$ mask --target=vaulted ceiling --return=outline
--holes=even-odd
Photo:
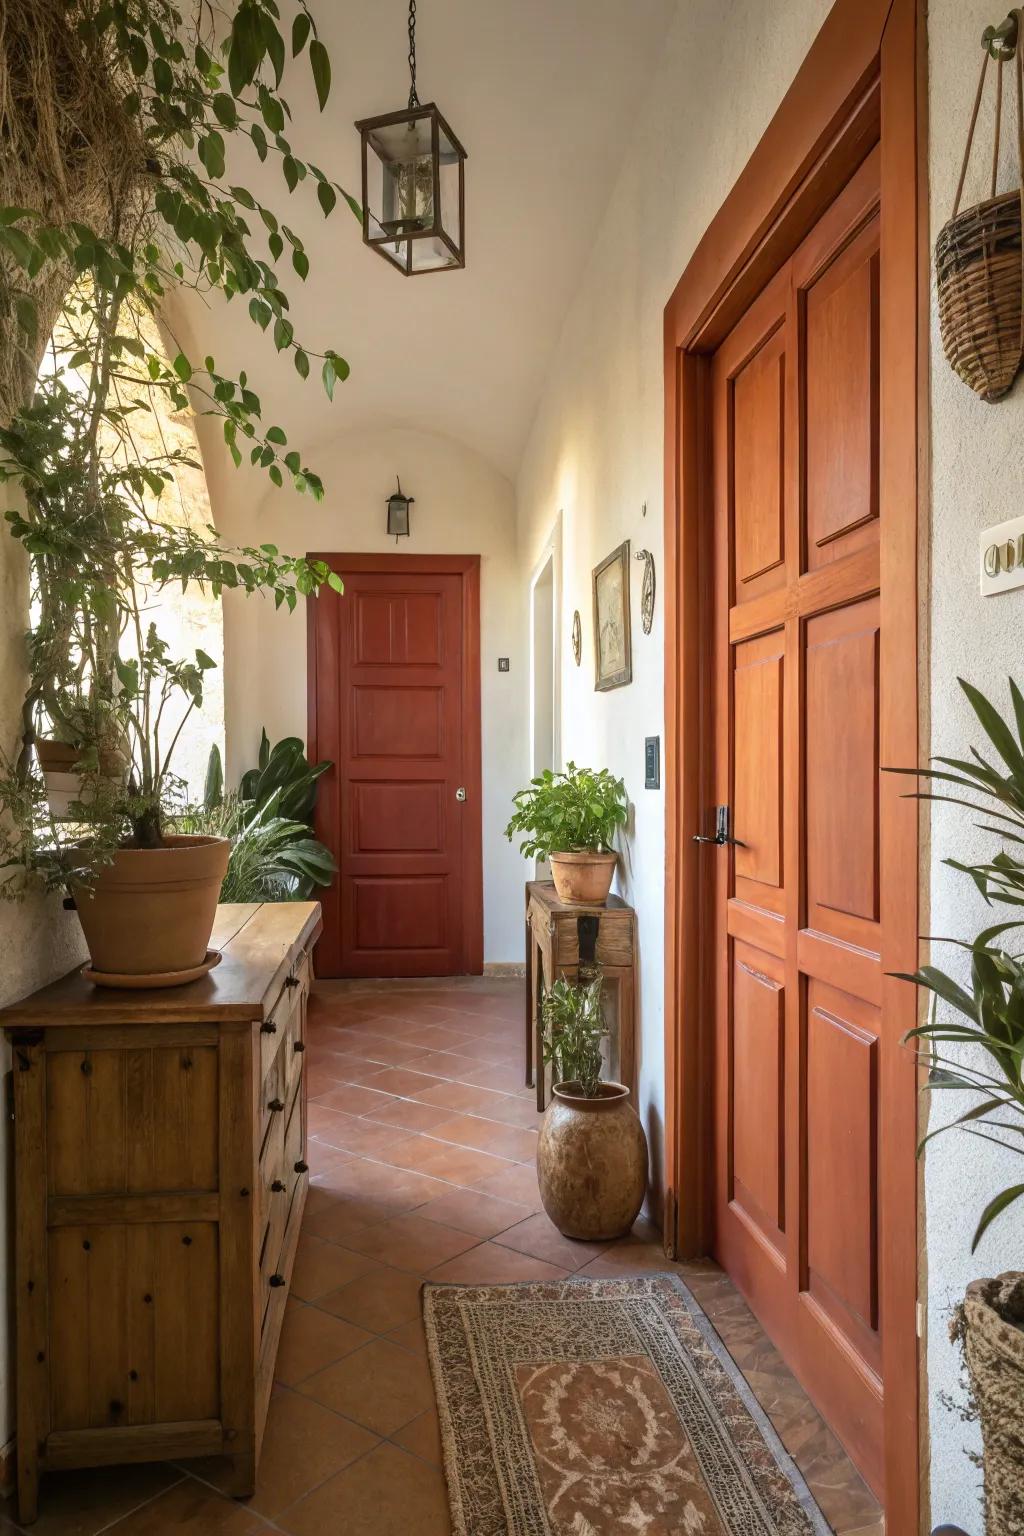
[[[545,367],[628,145],[631,120],[640,104],[678,0],[418,0],[419,99],[436,102],[467,149],[467,268],[410,279],[403,277],[362,244],[359,226],[342,206],[325,222],[308,181],[289,199],[277,165],[239,164],[236,172],[303,237],[312,266],[305,286],[293,275],[290,284],[296,333],[318,349],[331,345],[349,360],[353,373],[330,406],[313,376],[306,384],[274,363],[271,342],[250,327],[239,303],[201,308],[193,298],[179,319],[197,354],[213,352],[221,366],[249,366],[269,420],[278,420],[310,446],[339,429],[393,424],[446,434],[470,446],[512,477],[536,407]],[[408,93],[406,0],[311,0],[333,63],[333,87],[325,113],[319,115],[304,59],[291,68],[286,91],[295,117],[289,134],[294,146],[359,196],[359,147],[354,120],[403,107]]]

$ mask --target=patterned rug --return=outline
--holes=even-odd
[[[693,1296],[674,1275],[645,1275],[623,1279],[584,1279],[488,1287],[424,1285],[424,1318],[440,1421],[453,1530],[456,1536],[825,1536],[830,1530],[792,1461]]]

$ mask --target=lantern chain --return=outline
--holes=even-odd
[[[410,110],[420,106],[417,92],[416,75],[416,17],[417,7],[416,0],[410,0],[408,25],[409,47],[408,60],[410,72],[410,90],[408,106]]]

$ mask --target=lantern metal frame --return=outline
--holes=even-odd
[[[461,269],[465,267],[465,164],[467,153],[434,103],[421,104],[417,103],[402,110],[356,121],[355,126],[361,138],[362,216],[363,242],[404,275],[421,275],[432,272]],[[423,119],[429,119],[431,128],[432,194],[433,224],[398,237],[384,233],[378,237],[371,237],[370,217],[381,228],[381,219],[370,211],[368,201],[368,154],[371,150],[384,162],[392,158],[381,154],[373,140],[375,130],[406,124],[411,127]],[[440,174],[441,135],[442,130],[458,157],[459,244],[455,244],[442,222]],[[413,245],[417,240],[439,238],[454,259],[442,266],[412,268]],[[396,247],[404,247],[404,261],[398,259]]]
[[[406,495],[402,490],[399,477],[396,477],[397,490],[389,495],[386,502],[387,508],[387,532],[389,536],[394,536],[397,542],[400,537],[411,537],[411,523],[410,508],[416,498]],[[392,506],[397,502],[404,504],[405,530],[392,529]]]

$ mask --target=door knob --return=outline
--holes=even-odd
[[[692,842],[716,845],[731,845],[744,848],[745,844],[730,835],[730,817],[729,806],[719,804],[716,808],[715,825],[715,836],[696,834],[692,837]]]
[[[458,787],[455,793],[455,797],[458,802],[465,802],[467,798],[467,790],[463,787]]]

